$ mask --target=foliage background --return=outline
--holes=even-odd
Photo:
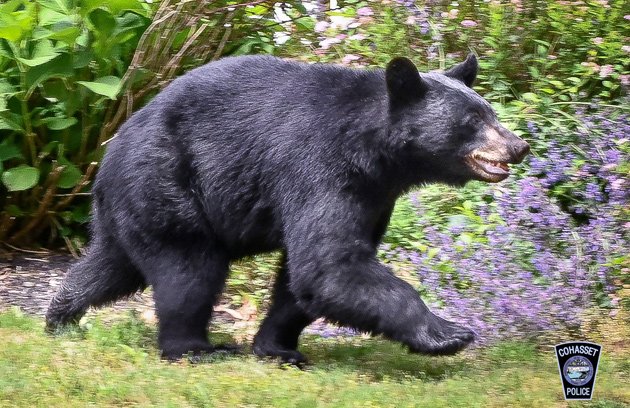
[[[532,159],[517,169],[515,178],[496,187],[474,182],[462,190],[430,185],[399,201],[381,252],[382,259],[410,272],[423,282],[419,290],[450,318],[462,321],[489,335],[486,340],[516,335],[534,336],[549,330],[579,330],[581,322],[572,320],[565,310],[577,315],[595,305],[608,314],[628,304],[630,228],[630,155],[628,97],[630,78],[630,6],[626,0],[568,1],[536,1],[532,0],[451,2],[435,1],[270,1],[12,0],[0,4],[0,240],[10,245],[56,247],[63,245],[76,252],[86,243],[90,185],[107,143],[119,125],[175,77],[207,61],[230,55],[265,53],[312,62],[330,62],[358,68],[382,67],[395,55],[409,56],[421,70],[445,69],[472,51],[479,56],[481,69],[475,89],[493,103],[505,124],[532,144]],[[234,299],[242,301],[242,293],[253,292],[254,303],[264,304],[268,298],[267,284],[274,269],[262,260],[262,272],[243,269],[231,278]]]

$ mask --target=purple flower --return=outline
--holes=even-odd
[[[547,143],[547,149],[530,159],[530,170],[524,177],[488,187],[488,191],[494,198],[493,205],[480,204],[474,211],[475,220],[471,222],[431,223],[421,216],[430,213],[435,200],[431,199],[425,201],[422,190],[411,194],[409,198],[419,217],[417,223],[427,249],[419,252],[400,248],[396,251],[399,258],[415,266],[424,293],[435,301],[433,307],[439,315],[471,327],[479,334],[481,344],[503,338],[534,337],[544,331],[579,327],[581,310],[590,307],[595,300],[594,293],[608,293],[615,289],[615,267],[611,260],[627,257],[627,249],[630,245],[627,211],[630,206],[630,176],[623,170],[629,158],[620,148],[630,131],[629,115],[615,116],[612,122],[609,111],[590,114],[582,110],[575,113],[583,123],[572,144],[553,141]],[[534,123],[528,123],[528,130],[541,141],[546,137]],[[573,216],[582,213],[579,223]]]
[[[319,33],[322,32],[326,31],[330,25],[328,22],[324,21],[319,21],[315,24],[314,31]]]
[[[611,75],[614,71],[614,69],[612,65],[604,65],[600,67],[600,69],[599,74],[600,78],[605,78]]]
[[[360,8],[356,11],[358,16],[367,17],[365,16],[370,16],[374,15],[374,13],[372,9],[369,7],[365,6]]]

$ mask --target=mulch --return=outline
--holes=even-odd
[[[0,253],[0,310],[16,306],[26,313],[37,316],[44,316],[49,303],[60,285],[69,267],[75,260],[70,254],[62,253],[46,253],[42,252],[22,253],[15,252],[9,253]],[[127,310],[134,309],[143,311],[153,308],[153,301],[149,293],[135,294],[131,299],[118,302],[110,306],[115,310]]]

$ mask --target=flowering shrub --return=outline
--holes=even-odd
[[[628,153],[630,153],[630,125],[627,115],[616,118],[612,110],[604,110],[594,114],[587,114],[582,108],[576,112],[576,116],[581,119],[581,125],[577,128],[573,139],[567,138],[568,145],[563,145],[551,139],[546,149],[539,151],[539,157],[532,158],[529,174],[540,177],[543,184],[552,194],[560,199],[564,208],[579,218],[597,218],[606,212],[621,210],[630,197],[630,186],[628,182]],[[554,136],[541,135],[535,124],[531,123],[527,125],[532,137],[540,142]]]
[[[439,69],[461,60],[470,49],[480,56],[482,69],[477,85],[488,99],[499,101],[521,98],[533,102],[582,100],[596,95],[606,98],[618,97],[630,83],[630,46],[624,32],[629,19],[624,0],[539,2],[533,0],[454,2],[398,0],[394,2],[362,2],[358,8],[351,3],[339,1],[336,8],[330,11],[322,7],[314,13],[314,29],[295,26],[290,30],[294,41],[278,52],[287,55],[299,55],[310,60],[340,62],[347,65],[382,65],[395,54],[409,56],[423,69]]]
[[[617,298],[608,296],[630,273],[630,224],[628,214],[630,207],[630,177],[628,172],[630,117],[624,114],[612,122],[609,111],[592,115],[581,112],[583,126],[578,129],[575,145],[550,144],[548,153],[542,158],[533,158],[527,174],[510,184],[488,187],[484,194],[492,198],[489,204],[482,200],[465,202],[458,215],[451,215],[447,223],[434,222],[436,217],[425,218],[424,214],[433,212],[434,199],[432,190],[421,190],[410,195],[410,201],[417,211],[417,225],[422,231],[421,243],[414,248],[385,248],[385,256],[406,260],[415,266],[426,296],[440,309],[443,316],[474,328],[484,343],[498,338],[533,337],[544,331],[579,327],[581,311],[597,302],[603,306],[616,306]],[[573,194],[567,205],[557,198],[566,198],[561,191]]]

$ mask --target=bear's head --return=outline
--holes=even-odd
[[[529,145],[520,138],[500,124],[491,105],[471,88],[477,74],[478,66],[475,56],[471,54],[465,61],[442,73],[420,73],[411,61],[405,58],[395,58],[388,64],[385,74],[387,84],[391,133],[390,135],[405,152],[406,156],[421,175],[421,181],[438,181],[459,185],[471,180],[498,182],[509,176],[509,164],[520,163],[529,151]]]

